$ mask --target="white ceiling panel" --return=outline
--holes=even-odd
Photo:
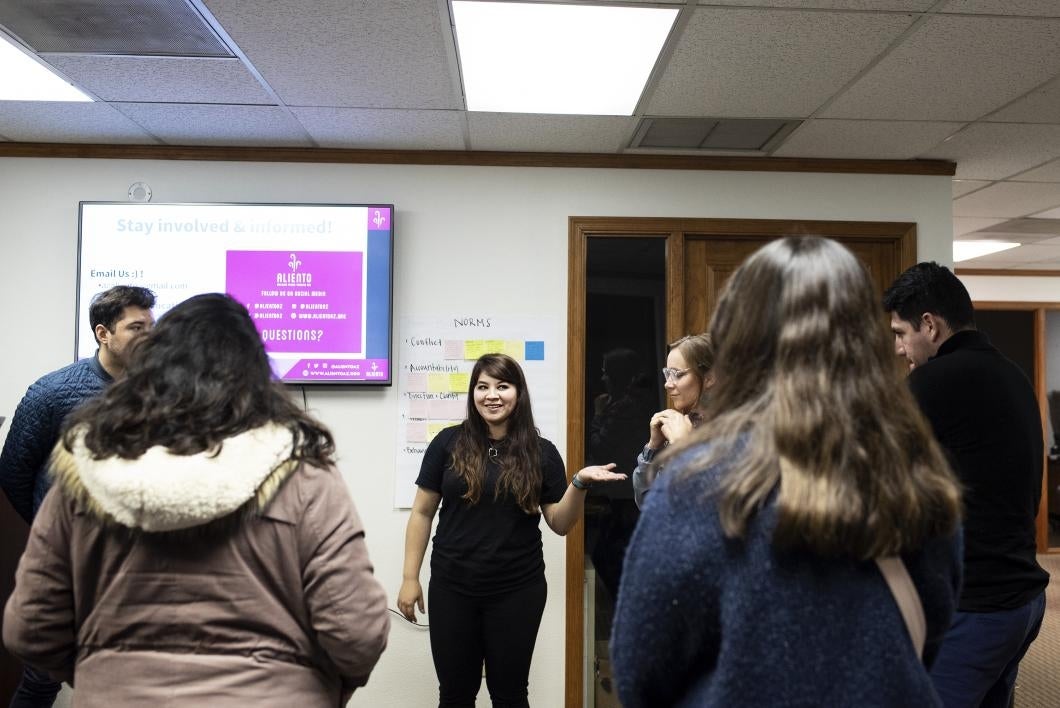
[[[964,195],[982,188],[992,183],[991,181],[975,180],[962,180],[954,179],[952,182],[952,193],[954,198]]]
[[[1060,219],[1060,208],[1054,208],[1031,215],[1035,218],[1048,219]]]
[[[938,0],[700,0],[699,4],[706,5],[751,6],[810,9],[837,9],[860,10],[889,11],[923,11],[928,9]]]
[[[1047,182],[1060,182],[1060,160],[1054,160],[1041,166],[1022,173],[1012,178],[1013,180],[1022,181]]]
[[[741,9],[699,9],[693,14],[644,112],[655,115],[698,115],[724,117],[807,117],[850,80],[910,25],[914,17],[903,14],[842,13]]]
[[[954,237],[970,238],[974,238],[973,233],[982,229],[986,229],[997,224],[1002,223],[1009,220],[1005,217],[959,217],[955,216],[952,220],[953,232]]]
[[[215,59],[172,57],[140,57],[49,55],[47,60],[76,84],[86,89],[105,101],[136,102],[265,104],[274,103],[266,91],[241,62],[235,59]]]
[[[426,111],[334,108],[293,108],[292,111],[311,136],[321,147],[336,148],[448,150],[465,150],[463,126],[465,119],[460,111]]]
[[[959,123],[899,121],[875,121],[821,120],[805,121],[772,155],[786,157],[807,157],[893,159],[911,159],[934,146],[965,124]]]
[[[954,200],[954,214],[961,216],[984,217],[1021,217],[1060,205],[1060,184],[1022,183],[1002,182]]]
[[[1003,124],[999,123],[976,123],[919,157],[952,160],[957,163],[956,177],[960,179],[1003,179],[1041,165],[1053,158],[1060,157],[1060,125]]]
[[[1060,4],[1055,0],[951,0],[941,11],[947,13],[968,13],[1022,16],[1060,17]]]
[[[983,120],[1005,122],[1052,123],[1060,123],[1060,82],[1055,80],[1028,93],[1007,106],[988,116]]]
[[[299,123],[283,109],[269,106],[187,105],[178,106],[158,104],[132,103],[116,105],[120,111],[169,145],[227,145],[244,146],[267,145],[299,147],[311,147],[312,143]]]
[[[1033,263],[1057,259],[1060,259],[1060,245],[1053,245],[1037,243],[1023,245],[1016,249],[1012,249],[1013,253],[1018,256],[1019,260]]]
[[[561,152],[616,152],[625,147],[636,126],[636,119],[631,117],[534,115],[478,112],[468,112],[472,150],[497,150]]]
[[[388,0],[384,2],[351,2],[347,0],[317,0],[301,3],[266,0],[205,0],[206,5],[277,94],[289,105],[328,107],[445,109],[462,109],[462,101],[456,90],[455,67],[451,67],[447,52],[448,17],[443,26],[438,0]]]
[[[101,103],[5,101],[0,103],[0,134],[12,141],[25,142],[149,144],[158,144],[148,132],[107,104]]]
[[[1054,76],[1060,66],[1060,21],[964,16],[936,16],[929,19],[828,107],[819,117],[840,118],[878,118],[933,120],[973,120],[1000,107]]]

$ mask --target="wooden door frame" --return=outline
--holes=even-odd
[[[998,301],[977,301],[972,303],[976,310],[992,310],[1030,311],[1035,314],[1033,329],[1034,347],[1034,377],[1033,384],[1038,401],[1042,425],[1043,438],[1047,435],[1049,426],[1048,419],[1049,415],[1046,386],[1046,343],[1045,328],[1047,311],[1060,311],[1060,302]],[[1036,539],[1038,553],[1060,553],[1060,547],[1049,548],[1048,508],[1048,461],[1047,457],[1049,445],[1046,440],[1043,451],[1043,459],[1042,492],[1036,522]]]
[[[638,217],[573,217],[569,218],[568,279],[567,404],[566,447],[569,477],[585,459],[584,441],[585,433],[584,375],[586,312],[586,267],[588,238],[595,237],[666,238],[666,297],[667,335],[670,341],[685,333],[679,331],[684,320],[683,306],[684,240],[687,234],[700,238],[778,238],[791,235],[841,236],[848,239],[897,241],[896,273],[914,264],[917,257],[916,224],[907,222],[886,222]],[[584,673],[584,521],[580,520],[566,536],[565,708],[581,708],[585,680]]]

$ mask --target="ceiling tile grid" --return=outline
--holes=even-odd
[[[699,5],[755,6],[777,8],[822,9],[841,10],[884,11],[926,11],[938,0],[700,0]]]
[[[1060,5],[1054,0],[951,0],[941,11],[948,13],[970,13],[1025,16],[1060,17]]]
[[[274,102],[261,85],[239,60],[233,59],[210,59],[183,57],[125,57],[105,56],[49,55],[46,60],[74,82],[105,101],[130,102],[269,104]]]
[[[930,120],[974,120],[1002,106],[1056,75],[1060,67],[1060,20],[1020,19],[983,16],[933,16],[925,20],[922,25],[823,111],[819,117]]]
[[[311,147],[312,143],[301,126],[284,108],[266,106],[194,105],[169,105],[141,103],[115,104],[121,112],[166,143],[173,145],[204,145]]]
[[[1016,181],[1049,182],[1060,182],[1060,159],[1058,159],[1014,176],[1011,180]]]
[[[643,112],[654,115],[701,115],[721,117],[808,117],[866,66],[913,22],[913,15],[712,8],[695,9]]]
[[[1001,182],[954,200],[954,215],[976,217],[1021,217],[1060,205],[1060,184]]]
[[[319,146],[329,148],[444,150],[464,150],[464,115],[458,111],[425,111],[403,110],[298,107],[290,109]]]
[[[834,158],[911,159],[935,145],[962,127],[964,123],[896,121],[865,121],[817,119],[804,122],[772,155],[786,157],[819,157]]]
[[[471,150],[506,150],[540,152],[601,152],[614,153],[624,148],[636,126],[636,119],[631,117],[534,115],[481,112],[468,112]]]
[[[11,141],[26,142],[149,144],[158,144],[155,139],[139,125],[105,103],[5,101],[0,104],[0,133]]]
[[[1009,220],[1004,217],[959,217],[955,216],[952,220],[954,238],[976,238],[975,232],[991,227]]]
[[[1004,179],[1041,165],[1060,155],[1060,125],[981,123],[976,123],[959,132],[936,147],[919,156],[924,158],[952,160],[957,163],[955,178],[993,180]]]
[[[1020,98],[983,119],[987,121],[1041,123],[1060,123],[1060,80],[1054,80],[1044,85],[1036,88]]]
[[[953,198],[959,197],[992,184],[992,181],[976,180],[962,180],[954,179],[952,182],[952,190]]]
[[[307,3],[277,2],[270,0],[205,0],[206,5],[285,104],[296,106],[375,108],[460,109],[463,103],[454,90],[455,67],[449,67],[445,43],[449,25],[442,26],[438,0],[388,0],[384,2],[350,2],[346,0],[315,0]]]

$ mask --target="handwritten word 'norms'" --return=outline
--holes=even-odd
[[[453,326],[458,328],[463,327],[478,327],[487,328],[491,327],[491,318],[473,317],[467,317],[463,318],[453,318]]]

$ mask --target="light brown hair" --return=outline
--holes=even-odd
[[[715,492],[720,522],[727,536],[742,538],[751,518],[776,494],[777,523],[772,540],[777,547],[808,550],[822,556],[868,559],[915,549],[931,538],[953,533],[960,518],[959,487],[904,381],[900,380],[890,342],[867,271],[852,253],[834,241],[815,237],[791,237],[769,243],[750,257],[728,281],[709,329],[717,349],[716,381],[702,422],[683,449],[695,444],[678,476],[686,479],[710,468],[723,469]]]

